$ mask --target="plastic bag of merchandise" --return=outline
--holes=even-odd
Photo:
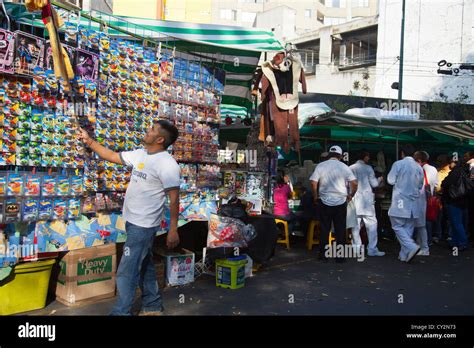
[[[238,219],[211,214],[209,222],[209,229],[207,243],[207,248],[232,247],[232,248],[236,247],[243,248],[247,247],[247,242],[255,237],[256,233],[254,227],[250,225],[247,225]]]

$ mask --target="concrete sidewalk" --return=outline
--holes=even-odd
[[[202,275],[193,283],[186,286],[165,288],[162,292],[167,315],[474,315],[474,309],[474,250],[465,251],[454,257],[448,247],[435,245],[431,249],[431,257],[417,256],[410,265],[397,260],[399,246],[397,242],[381,241],[378,248],[387,252],[387,256],[367,258],[364,262],[357,262],[354,258],[343,264],[337,264],[333,261],[323,263],[317,260],[317,250],[307,251],[304,247],[302,239],[296,238],[289,251],[279,246],[274,257],[251,278],[247,278],[245,287],[238,290],[223,289],[215,286],[215,277]],[[54,301],[44,309],[27,313],[31,315],[107,315],[114,304],[115,299],[108,299],[95,304],[81,307],[71,308]],[[139,299],[134,307],[137,312],[140,308]],[[184,304],[180,302],[184,294]]]

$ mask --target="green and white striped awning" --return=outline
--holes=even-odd
[[[83,26],[91,29],[100,30],[100,24],[82,16],[89,15],[104,22],[108,25],[119,28],[133,35],[156,41],[158,40],[174,46],[179,52],[186,52],[193,55],[194,59],[209,60],[226,71],[226,85],[222,103],[243,106],[250,110],[252,106],[249,89],[253,74],[263,51],[279,51],[283,50],[281,43],[274,37],[273,33],[260,29],[218,25],[156,20],[132,17],[111,15],[97,11],[87,12],[82,11],[79,18],[71,12],[59,9],[60,16],[67,20],[77,21]],[[44,28],[40,13],[28,13],[24,5],[9,3],[5,3],[6,8],[12,19],[22,24]],[[109,27],[107,32],[111,35],[124,35],[123,32],[117,31]]]
[[[220,109],[221,117],[224,121],[227,117],[229,117],[234,121],[239,117],[242,119],[244,119],[251,115],[250,114],[247,108],[239,106],[227,104],[221,104]]]

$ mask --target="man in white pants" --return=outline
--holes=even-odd
[[[415,223],[415,238],[421,249],[418,255],[421,256],[429,256],[429,238],[427,228],[426,212],[427,208],[428,190],[432,196],[438,181],[437,172],[436,168],[428,164],[429,154],[424,151],[416,151],[414,154],[414,158],[419,164],[424,172],[423,188],[421,189],[420,196],[417,201],[418,202],[419,216]]]
[[[399,257],[399,261],[410,262],[414,256],[416,256],[420,249],[413,239],[415,223],[420,214],[417,203],[423,184],[424,177],[422,167],[413,159],[414,149],[412,145],[406,145],[402,148],[401,155],[402,160],[396,161],[393,165],[387,178],[387,182],[391,185],[394,185],[392,195],[392,202],[388,214],[390,218],[393,230],[394,230],[401,246]]]
[[[360,236],[360,225],[363,220],[366,227],[368,238],[368,256],[383,256],[386,254],[378,250],[377,245],[378,238],[377,233],[377,222],[374,201],[374,194],[372,189],[377,187],[383,182],[383,177],[377,179],[371,166],[369,165],[370,155],[368,151],[362,151],[358,161],[349,167],[355,175],[359,186],[353,200],[357,217],[357,224],[352,230],[352,242],[354,247],[360,248],[362,244]]]

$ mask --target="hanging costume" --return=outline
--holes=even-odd
[[[279,53],[274,57],[272,61],[263,63],[261,80],[262,86],[261,94],[262,96],[262,108],[261,127],[259,139],[268,143],[273,139],[268,136],[273,136],[275,146],[281,146],[285,153],[289,152],[291,146],[298,152],[300,148],[298,118],[298,83],[302,82],[302,91],[306,95],[306,83],[301,63],[299,59],[289,56],[285,58],[285,53]]]

